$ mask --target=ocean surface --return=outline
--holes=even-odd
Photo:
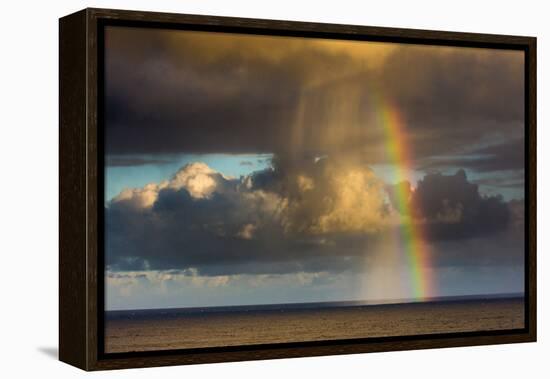
[[[105,352],[109,353],[242,345],[326,340],[460,332],[517,329],[524,327],[524,298],[520,295],[502,295],[489,297],[479,296],[436,298],[421,302],[390,302],[386,304],[353,301],[345,302],[308,303],[168,309],[107,311],[105,319]]]

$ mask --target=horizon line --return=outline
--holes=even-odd
[[[504,299],[525,297],[525,292],[513,292],[509,293],[494,293],[463,295],[458,295],[438,296],[423,298],[395,298],[383,300],[346,300],[324,301],[291,302],[281,303],[263,303],[241,304],[218,305],[165,307],[161,308],[139,308],[117,309],[105,309],[104,313],[113,312],[168,311],[186,309],[184,310],[202,309],[229,308],[258,307],[295,306],[301,305],[304,306],[309,306],[325,304],[351,304],[356,303],[358,306],[363,305],[385,305],[400,304],[425,303],[443,301],[452,301],[473,299]]]

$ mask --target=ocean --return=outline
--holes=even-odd
[[[519,329],[525,326],[524,299],[521,295],[490,296],[475,296],[431,299],[423,302],[404,302],[381,304],[354,301],[344,302],[305,303],[166,309],[107,311],[105,315],[105,353],[111,353],[260,344],[376,337],[401,336],[424,334]]]

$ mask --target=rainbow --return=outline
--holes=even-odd
[[[413,210],[414,206],[412,202],[410,188],[403,185],[397,185],[395,195],[398,209],[403,217],[399,229],[399,239],[402,252],[407,263],[411,297],[421,300],[433,296],[431,272],[428,268],[430,261],[430,253],[426,241],[424,228],[422,223],[414,220]],[[385,136],[385,149],[392,163],[393,171],[393,183],[401,183],[408,180],[407,173],[412,169],[411,152],[410,145],[402,118],[397,108],[390,103],[377,98],[375,104],[377,111],[377,120],[384,130]]]

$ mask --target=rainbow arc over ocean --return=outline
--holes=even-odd
[[[433,296],[433,280],[430,268],[430,251],[426,241],[424,225],[421,221],[415,220],[413,199],[411,195],[411,189],[404,185],[396,185],[395,199],[402,218],[402,222],[399,228],[399,236],[401,252],[408,268],[410,295],[414,299],[422,300]],[[406,128],[399,110],[390,102],[377,95],[374,99],[377,112],[377,120],[384,130],[386,143],[385,149],[392,163],[394,183],[402,183],[408,180],[407,174],[412,168],[412,158],[411,144],[407,137]]]
[[[330,89],[331,97],[339,106],[331,109],[339,111],[329,119],[334,122],[334,134],[338,132],[338,125],[342,118],[365,110],[361,107],[366,99],[369,105],[367,109],[373,110],[374,121],[377,127],[381,127],[384,133],[385,151],[390,161],[392,169],[392,175],[391,183],[401,183],[409,180],[408,173],[413,171],[412,150],[412,145],[408,138],[407,129],[399,110],[378,84],[373,81],[367,84],[369,90],[365,94],[360,73],[344,76],[340,76],[334,79],[311,85],[303,90],[294,130],[293,140],[293,146],[303,146],[305,137],[303,116],[308,105],[306,100],[309,94],[314,94],[322,87]],[[395,195],[396,207],[399,211],[401,219],[400,227],[395,236],[395,245],[399,250],[399,260],[405,263],[407,280],[400,276],[394,280],[400,282],[403,297],[422,300],[432,297],[436,295],[431,267],[431,255],[425,232],[425,223],[416,219],[414,212],[415,206],[409,186],[398,185]],[[344,80],[356,84],[350,86],[338,87],[339,83]],[[313,106],[317,107],[320,102],[313,101]]]

